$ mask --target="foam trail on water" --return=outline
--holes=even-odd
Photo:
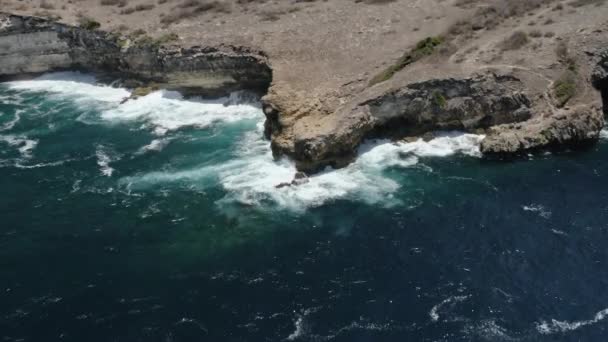
[[[562,333],[570,331],[576,330],[582,327],[592,325],[604,320],[608,317],[608,309],[604,309],[596,313],[592,319],[587,320],[575,321],[571,322],[552,319],[550,323],[542,320],[536,326],[538,331],[542,334],[546,334]]]
[[[144,146],[140,148],[136,154],[140,155],[149,152],[159,152],[163,150],[170,142],[171,140],[167,138],[163,138],[165,139],[156,139],[152,140],[149,144]]]
[[[21,117],[21,114],[25,111],[23,110],[16,110],[13,119],[5,123],[0,129],[0,131],[6,131],[10,130],[20,121]]]
[[[111,151],[106,147],[102,145],[98,145],[96,149],[96,153],[97,163],[100,168],[100,172],[106,177],[110,177],[114,174],[115,169],[110,166],[110,163],[117,160],[118,158],[112,155]]]
[[[0,135],[0,141],[2,141],[13,147],[17,148],[22,157],[27,159],[31,157],[32,152],[38,144],[38,140],[30,139],[24,136],[12,135]]]
[[[552,214],[553,213],[542,205],[538,204],[532,204],[528,205],[525,205],[521,208],[525,211],[531,212],[535,212],[539,214],[539,216],[543,217],[543,218],[547,219],[551,218]]]
[[[470,298],[470,295],[465,295],[463,296],[456,296],[450,297],[444,300],[438,304],[432,307],[432,308],[429,313],[432,322],[436,322],[438,321],[440,317],[439,312],[444,307],[448,305],[453,305],[464,301]]]

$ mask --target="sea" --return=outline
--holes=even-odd
[[[130,90],[99,83],[93,75],[70,72],[46,74],[33,80],[0,83],[0,341],[80,342],[277,341],[608,341],[608,133],[596,145],[583,149],[536,153],[510,161],[485,160],[478,150],[484,136],[457,132],[440,132],[430,141],[399,142],[386,140],[368,140],[359,148],[357,160],[343,169],[325,169],[298,186],[276,187],[293,179],[297,169],[289,159],[275,159],[263,134],[264,115],[258,102],[247,94],[235,93],[220,99],[183,98],[179,93],[165,90],[121,103]]]

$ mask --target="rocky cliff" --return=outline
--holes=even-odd
[[[482,32],[477,40],[484,43],[487,49],[482,51],[474,46],[457,53],[449,52],[444,56],[431,56],[436,45],[416,44],[421,59],[391,70],[390,77],[377,83],[368,82],[368,75],[341,84],[303,90],[303,85],[295,79],[276,79],[277,70],[271,69],[268,55],[260,51],[245,47],[221,45],[210,46],[164,47],[154,42],[136,43],[114,34],[66,25],[35,17],[0,14],[0,78],[14,78],[55,70],[82,69],[129,81],[158,83],[160,87],[173,89],[192,94],[215,97],[234,90],[245,89],[267,94],[263,99],[263,108],[267,118],[265,131],[276,157],[286,155],[292,158],[300,171],[315,172],[327,166],[340,167],[352,161],[361,142],[368,138],[383,137],[401,139],[437,130],[457,130],[487,133],[480,149],[487,155],[509,155],[557,145],[577,144],[596,140],[604,124],[596,91],[591,88],[592,83],[608,100],[608,53],[595,53],[608,43],[594,26],[593,34],[563,32],[563,37],[551,41],[549,35],[544,36],[546,47],[541,44],[529,47],[502,51],[503,55],[488,58],[484,55],[497,49],[492,31]],[[547,62],[540,68],[537,54],[542,53]],[[521,66],[523,51],[529,59],[528,66]],[[275,56],[284,75],[288,67]],[[440,43],[441,39],[422,40]]]
[[[163,87],[201,95],[214,96],[222,95],[235,90],[245,89],[264,93],[271,82],[272,74],[267,58],[263,53],[251,49],[230,46],[210,47],[193,46],[187,49],[175,47],[165,48],[153,42],[142,44],[133,44],[114,34],[65,25],[40,18],[5,14],[0,14],[0,77],[5,79],[44,72],[69,69],[80,69],[113,75],[125,79],[133,79],[146,82],[151,81],[158,83]]]
[[[287,155],[294,159],[300,171],[315,172],[327,166],[342,167],[355,159],[357,149],[363,140],[377,137],[399,139],[415,136],[438,130],[455,130],[469,132],[481,132],[487,135],[480,148],[484,156],[501,157],[523,154],[539,149],[586,144],[597,140],[604,125],[604,118],[596,91],[592,89],[591,84],[601,91],[605,104],[608,97],[608,53],[597,54],[577,46],[583,53],[570,57],[569,65],[558,65],[553,68],[570,77],[567,82],[558,77],[555,81],[530,69],[500,64],[485,71],[460,67],[445,73],[450,76],[437,75],[422,67],[421,76],[404,75],[383,85],[372,86],[355,96],[331,109],[327,102],[313,98],[305,104],[295,96],[286,101],[273,88],[265,99],[266,135],[271,138],[274,155]],[[569,106],[560,105],[559,83],[572,89],[572,94],[568,94]],[[593,73],[589,83],[591,68]],[[301,103],[294,107],[292,103]]]
[[[338,112],[323,116],[318,121],[302,128],[303,120],[296,124],[291,137],[284,140],[293,141],[293,145],[273,145],[276,154],[288,154],[295,159],[300,170],[307,171],[315,171],[327,165],[340,167],[352,159],[358,146],[365,138],[382,137],[400,138],[419,135],[436,130],[458,130],[469,131],[501,124],[524,121],[531,117],[531,102],[523,91],[522,81],[513,76],[485,73],[469,77],[440,79],[436,78],[378,92],[373,92],[361,101],[345,107]],[[282,125],[272,107],[268,106],[266,111],[271,123],[267,125],[271,137],[280,138],[283,133]]]
[[[603,112],[591,106],[581,106],[576,108],[546,117],[539,117],[527,122],[497,126],[492,128],[486,138],[482,141],[481,152],[488,156],[507,156],[533,152],[541,148],[561,148],[569,146],[585,145],[598,139],[600,132],[604,125]]]

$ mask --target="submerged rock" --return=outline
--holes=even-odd
[[[287,182],[279,183],[279,184],[274,187],[278,189],[279,189],[287,187],[303,185],[309,182],[308,176],[305,173],[301,172],[297,172],[294,177],[294,178],[291,182]]]

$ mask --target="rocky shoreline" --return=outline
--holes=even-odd
[[[194,46],[189,48],[167,47],[152,42],[133,44],[129,40],[111,33],[67,25],[40,18],[0,13],[0,78],[4,80],[27,77],[46,72],[65,70],[83,70],[100,74],[114,80],[118,79],[132,87],[153,83],[162,88],[178,90],[184,93],[207,97],[218,97],[237,90],[248,90],[262,94],[266,92],[272,80],[272,72],[267,58],[262,52],[242,47],[229,46],[209,47]]]
[[[553,81],[544,87],[535,86],[534,72],[511,66],[497,66],[483,70],[461,68],[452,72],[417,72],[415,68],[405,77],[396,76],[392,79],[368,86],[349,96],[320,98],[290,91],[288,84],[273,82],[273,72],[268,56],[262,51],[240,46],[215,46],[167,47],[153,42],[137,44],[111,33],[67,25],[36,17],[5,14],[0,14],[0,79],[4,80],[60,70],[84,70],[105,75],[133,88],[153,83],[155,87],[178,90],[188,95],[216,97],[238,90],[250,90],[262,95],[263,109],[267,117],[265,134],[271,141],[273,152],[277,157],[285,155],[295,160],[298,170],[311,174],[327,166],[342,167],[354,160],[358,147],[364,139],[382,137],[401,139],[439,130],[457,130],[471,132],[484,132],[487,136],[481,146],[482,154],[489,156],[514,155],[548,147],[576,145],[597,140],[604,125],[603,114],[597,103],[580,101],[563,108],[552,94]],[[583,76],[576,82],[587,82],[600,91],[604,100],[608,97],[608,51],[575,56],[582,71],[593,70],[590,82]]]

